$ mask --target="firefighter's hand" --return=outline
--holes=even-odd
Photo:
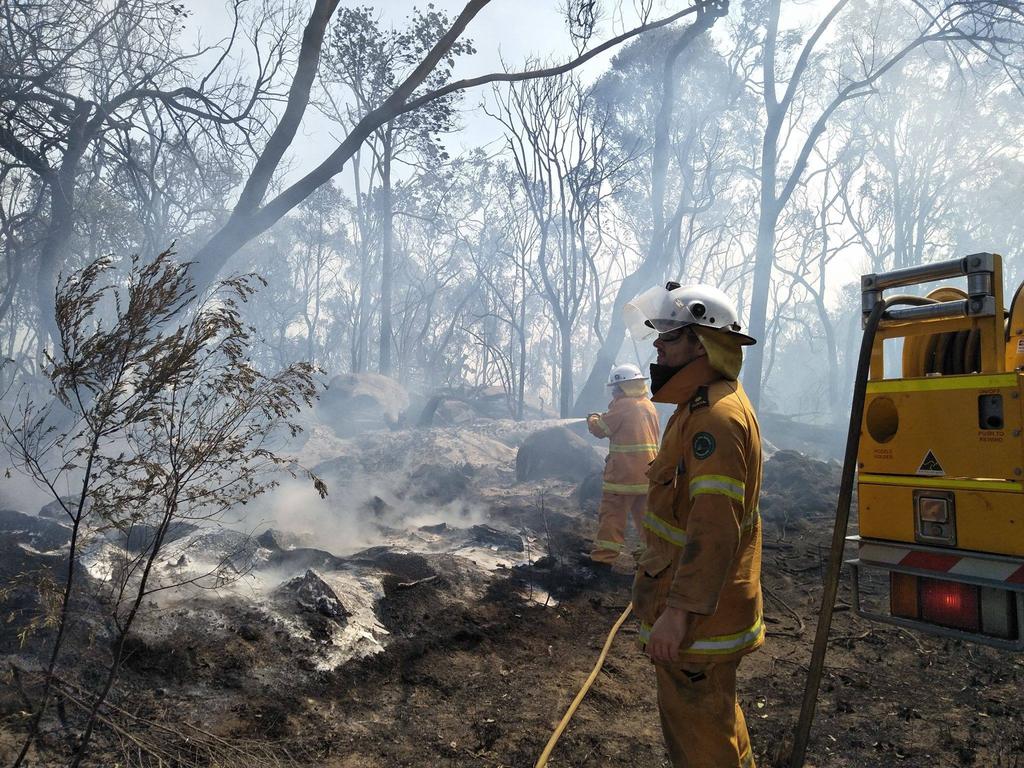
[[[599,427],[598,421],[600,418],[600,414],[596,413],[592,413],[587,415],[587,423],[588,429],[593,436],[601,438],[605,437],[603,430]]]
[[[689,612],[676,608],[668,607],[658,618],[652,628],[649,640],[647,644],[647,653],[653,662],[674,663],[677,658],[681,644],[687,632],[689,621]]]

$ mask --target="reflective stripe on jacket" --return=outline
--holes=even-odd
[[[659,422],[655,407],[647,396],[633,397],[621,395],[613,399],[607,412],[591,418],[590,428],[595,435],[609,438],[610,445],[603,476],[603,490],[610,493],[633,494],[646,494],[648,489],[647,470],[658,451]]]
[[[677,403],[677,409],[667,424],[660,449],[648,472],[650,483],[644,527],[647,547],[639,562],[633,593],[634,610],[641,621],[641,643],[664,608],[673,606],[691,613],[689,629],[680,651],[679,662],[694,662],[737,657],[757,649],[764,641],[760,579],[761,559],[761,527],[757,501],[760,491],[762,463],[760,430],[752,408],[739,382],[722,379],[702,357],[680,371],[656,393],[655,401]]]

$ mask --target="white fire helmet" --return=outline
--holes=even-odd
[[[690,325],[698,325],[726,332],[735,337],[744,345],[756,344],[755,339],[741,332],[737,311],[731,299],[720,289],[704,284],[696,284],[685,286],[669,283],[665,287],[657,286],[642,293],[624,307],[624,319],[633,338],[639,341],[652,339],[656,334],[664,333]]]
[[[646,380],[646,378],[637,366],[630,364],[616,365],[611,369],[607,383],[609,387],[617,385],[627,381]]]

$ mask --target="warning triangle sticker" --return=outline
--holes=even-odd
[[[929,449],[917,471],[917,475],[943,476],[945,473],[940,463],[933,452]]]

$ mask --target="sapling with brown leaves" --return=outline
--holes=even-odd
[[[129,633],[147,595],[187,583],[215,585],[238,576],[229,554],[197,577],[160,566],[176,525],[214,526],[228,510],[250,500],[276,485],[280,472],[303,472],[323,497],[327,488],[317,477],[276,453],[281,436],[294,437],[300,430],[292,417],[316,398],[315,368],[298,362],[271,376],[259,372],[248,359],[254,331],[240,320],[240,308],[263,281],[253,275],[228,278],[197,296],[186,265],[177,262],[168,250],[149,262],[135,258],[121,281],[111,259],[100,258],[60,283],[55,301],[59,348],[47,358],[46,370],[54,401],[43,407],[24,397],[15,414],[0,414],[6,445],[16,465],[57,498],[70,524],[67,563],[46,669],[17,766],[21,765],[40,732],[40,724],[52,698],[77,594],[85,586],[77,576],[83,543],[103,537],[135,544],[118,548],[107,564],[107,592],[101,596],[110,629],[110,652],[98,685],[92,693],[70,765],[79,766],[120,670]],[[74,497],[60,492],[74,482]]]

